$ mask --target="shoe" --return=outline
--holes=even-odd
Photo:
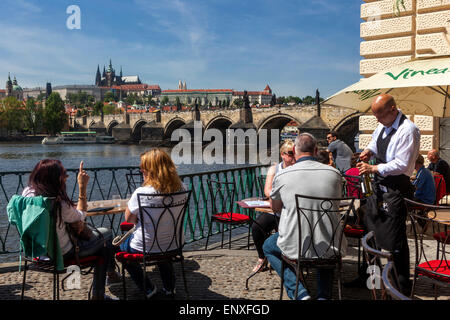
[[[162,290],[165,296],[168,297],[174,298],[175,296],[176,291],[175,289],[171,290],[168,290],[164,288]]]
[[[92,295],[91,300],[96,300],[103,301],[101,300],[108,301],[119,301],[120,299],[116,297],[114,297],[104,294],[103,297],[99,296],[93,296]]]
[[[257,264],[254,267],[252,271],[252,273],[260,272],[264,271],[267,267],[268,262],[267,258],[265,258],[262,260],[258,259],[258,260]]]
[[[343,283],[343,286],[347,288],[367,288],[367,278],[363,278],[359,277],[351,281]]]
[[[107,276],[105,285],[108,286],[114,286],[122,284],[122,276],[118,273],[115,271],[111,273],[106,274],[108,275]]]
[[[149,299],[153,297],[157,292],[157,286],[155,285],[153,285],[153,289],[149,290],[146,295],[147,299]]]
[[[300,299],[301,300],[311,300],[311,296],[310,295],[306,295],[306,296]]]

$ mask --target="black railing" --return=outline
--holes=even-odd
[[[206,238],[210,222],[211,207],[206,179],[211,179],[232,182],[236,184],[236,201],[253,196],[261,196],[261,191],[256,178],[265,174],[266,166],[258,165],[217,171],[209,171],[180,175],[186,187],[193,191],[184,224],[186,244]],[[128,198],[139,184],[138,179],[129,179],[139,174],[139,167],[127,167],[85,168],[90,177],[87,192],[88,201],[111,199],[113,195],[119,195],[123,198]],[[19,238],[15,227],[11,228],[7,216],[6,208],[9,200],[15,194],[20,194],[27,184],[30,171],[12,171],[10,172],[0,172],[0,254],[18,253],[19,249]],[[90,220],[94,225],[111,227],[114,233],[118,233],[119,225],[123,218],[122,214],[118,219],[114,216],[105,215],[94,217]],[[67,192],[72,199],[78,199],[77,173],[79,169],[67,169],[69,177],[67,181]],[[243,213],[243,209],[234,202],[233,212]],[[213,229],[213,233],[219,233],[218,226]]]

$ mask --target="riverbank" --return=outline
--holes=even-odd
[[[38,142],[40,143],[45,136],[48,136],[45,134],[39,134],[35,135],[24,135],[4,136],[0,136],[0,143],[3,142],[9,142],[7,143],[14,142]]]

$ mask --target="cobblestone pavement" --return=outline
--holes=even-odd
[[[252,247],[248,251],[246,247],[247,241],[246,236],[233,242],[231,250],[221,249],[219,244],[208,246],[208,251],[200,250],[202,243],[198,243],[187,247],[185,253],[185,267],[189,291],[191,300],[200,300],[245,299],[254,300],[278,300],[280,293],[280,279],[276,272],[265,271],[254,276],[249,283],[249,290],[245,290],[245,281],[257,260],[256,250]],[[15,300],[20,299],[21,286],[23,273],[18,274],[18,263],[0,264],[0,300]],[[52,275],[29,271],[27,277],[25,299],[52,300]],[[343,261],[342,277],[344,282],[355,278],[357,274],[357,249],[350,247]],[[60,299],[65,300],[83,300],[87,298],[92,275],[84,275],[81,279],[81,289],[64,291],[60,289]],[[343,288],[343,300],[370,300],[368,289],[353,289]],[[434,291],[431,285],[419,281],[416,288],[416,299],[434,299]],[[175,266],[177,281],[177,289],[176,299],[186,299],[182,278],[180,265],[178,262]],[[127,294],[129,299],[138,300],[143,298],[130,278],[127,275]],[[149,274],[152,281],[160,288],[162,287],[159,273],[155,267],[149,267]],[[107,294],[122,299],[122,287],[120,284],[106,289]],[[312,270],[306,281],[311,288],[312,297],[315,293],[315,272]],[[440,300],[450,300],[450,289],[440,289]],[[337,300],[337,283],[335,278],[333,298]],[[159,291],[153,299],[166,299]],[[282,299],[288,299],[285,291]],[[410,248],[414,244],[410,241]]]

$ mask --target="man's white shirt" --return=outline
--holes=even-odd
[[[420,132],[417,126],[412,122],[407,117],[399,128],[399,126],[402,113],[400,110],[396,119],[390,128],[386,127],[382,138],[385,138],[394,128],[396,131],[392,136],[386,152],[386,164],[378,164],[378,172],[383,176],[393,176],[403,174],[411,176],[414,170],[415,162],[419,154],[420,138]],[[380,133],[384,126],[380,123],[372,135],[372,139],[367,148],[375,154],[377,154],[377,140]]]

